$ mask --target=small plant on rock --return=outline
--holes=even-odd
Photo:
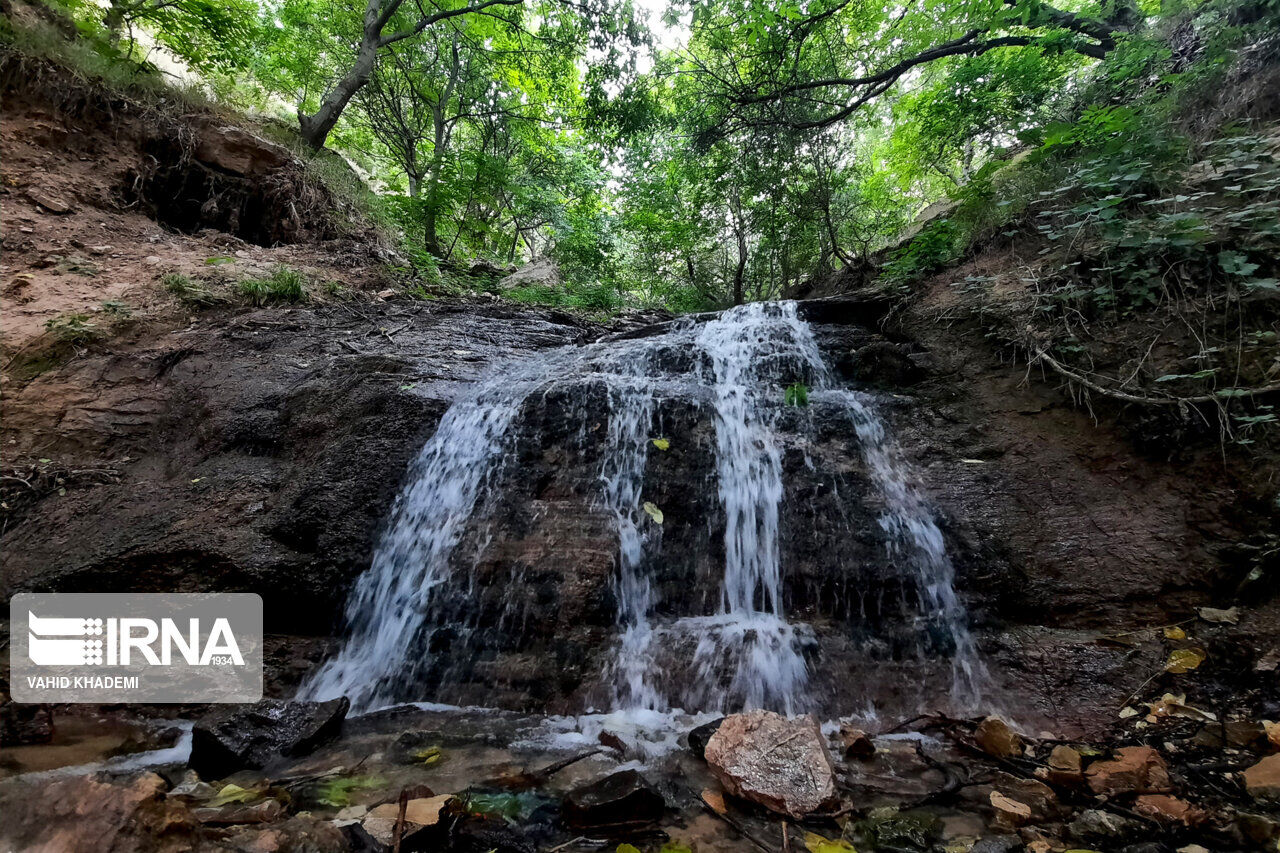
[[[70,313],[51,318],[45,324],[46,329],[57,341],[72,344],[86,344],[100,335],[100,330],[87,314],[79,313]]]

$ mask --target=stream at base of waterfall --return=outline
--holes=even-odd
[[[834,409],[856,445],[874,494],[885,559],[911,586],[919,654],[925,654],[926,636],[945,636],[951,678],[927,699],[960,710],[975,707],[988,680],[967,623],[942,532],[877,409],[875,394],[840,386],[824,362],[813,331],[792,302],[746,304],[710,317],[681,318],[647,336],[560,349],[537,361],[505,367],[451,406],[409,470],[369,569],[355,582],[346,608],[344,645],[302,687],[302,698],[349,697],[358,712],[403,702],[434,701],[439,684],[416,678],[447,615],[433,605],[433,596],[461,567],[455,550],[514,451],[513,435],[527,401],[568,383],[597,382],[606,388],[608,419],[603,433],[586,438],[601,445],[596,502],[616,520],[617,550],[611,587],[617,610],[614,648],[598,677],[606,708],[583,708],[642,719],[678,712],[716,715],[757,707],[795,715],[813,710],[809,687],[817,649],[810,625],[789,620],[779,521],[784,492],[783,439],[777,423],[789,406]],[[714,426],[714,482],[689,486],[715,490],[723,519],[723,572],[716,602],[699,612],[681,612],[680,602],[665,601],[651,578],[653,566],[663,559],[661,510],[642,499],[650,454],[664,452],[665,439],[654,425],[660,400],[690,397]],[[468,643],[469,633],[453,631],[451,643]]]

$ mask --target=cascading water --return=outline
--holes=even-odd
[[[355,584],[346,612],[348,637],[342,649],[302,689],[308,698],[348,695],[358,711],[398,701],[438,699],[450,676],[432,665],[442,650],[455,655],[454,669],[465,668],[515,645],[516,621],[473,613],[465,618],[439,602],[444,586],[461,583],[452,600],[465,603],[477,598],[462,554],[455,554],[466,530],[484,524],[485,495],[502,490],[503,468],[517,455],[518,435],[531,405],[558,396],[581,398],[602,390],[607,419],[603,434],[588,431],[588,406],[572,407],[565,417],[581,424],[567,451],[572,456],[599,453],[591,503],[611,518],[617,537],[611,590],[616,607],[615,649],[598,672],[605,699],[613,709],[711,711],[764,707],[795,713],[814,708],[808,659],[819,645],[813,627],[788,621],[780,515],[784,504],[785,446],[804,442],[782,390],[795,382],[812,388],[812,404],[839,411],[855,437],[876,499],[885,562],[916,588],[915,631],[946,635],[951,653],[954,701],[962,705],[975,697],[984,675],[954,587],[954,571],[927,504],[916,490],[868,395],[839,387],[824,363],[812,331],[792,303],[756,303],[706,318],[686,318],[649,337],[564,349],[480,383],[472,395],[452,406],[412,467],[370,568]],[[703,603],[694,595],[664,598],[659,578],[664,562],[662,528],[644,509],[647,479],[664,404],[679,399],[714,425],[708,482],[688,482],[687,489],[714,489],[723,526],[723,569],[716,594]]]

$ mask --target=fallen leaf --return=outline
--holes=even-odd
[[[805,832],[804,837],[805,846],[809,853],[856,853],[856,849],[848,842],[842,839],[830,839],[812,832]]]
[[[1164,628],[1164,638],[1171,640],[1181,640],[1186,639],[1187,636],[1185,631],[1180,627],[1174,626]]]
[[[641,853],[634,845],[627,843],[622,843],[616,849],[616,853]]]
[[[1198,668],[1207,657],[1207,653],[1202,649],[1196,648],[1189,648],[1185,649],[1177,649],[1171,652],[1165,666],[1166,671],[1175,674],[1182,674]]]
[[[659,853],[693,853],[692,848],[681,842],[674,840],[669,840],[661,847]]]
[[[1119,719],[1127,719],[1138,715],[1139,711],[1132,707],[1124,707],[1119,713]]]
[[[655,438],[651,439],[651,443],[660,450],[665,451],[669,449],[670,445],[670,440],[666,438]]]
[[[259,792],[247,789],[232,783],[220,789],[216,795],[205,804],[210,808],[235,803],[242,803],[254,799],[259,796]]]
[[[702,799],[716,814],[724,816],[727,812],[727,808],[723,794],[712,789],[704,789],[701,794]]]
[[[1197,613],[1201,619],[1207,622],[1218,624],[1237,624],[1239,621],[1239,611],[1238,607],[1232,607],[1228,609],[1220,609],[1208,607],[1197,608]]]
[[[434,764],[441,760],[443,756],[440,746],[430,746],[413,752],[412,756],[413,762],[422,765],[429,765]]]
[[[662,525],[664,520],[664,516],[662,511],[657,506],[651,502],[644,502],[643,509],[651,518],[657,524]]]
[[[1172,717],[1179,717],[1197,719],[1203,721],[1216,721],[1216,717],[1213,713],[1185,704],[1186,694],[1176,694],[1166,693],[1158,702],[1146,703],[1150,712],[1149,721],[1154,722],[1161,718]]]

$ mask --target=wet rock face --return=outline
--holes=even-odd
[[[490,306],[430,306],[391,303],[370,307],[372,322],[339,308],[261,311],[229,319],[209,316],[190,329],[130,345],[113,354],[92,354],[7,392],[0,426],[9,458],[49,458],[69,468],[115,471],[113,477],[48,496],[8,520],[0,542],[5,557],[0,589],[6,597],[18,591],[255,591],[263,596],[267,631],[331,633],[351,579],[364,569],[407,466],[453,398],[494,361],[582,341],[586,332],[564,316]]]
[[[607,670],[617,635],[618,522],[601,493],[617,386],[581,370],[528,395],[515,418],[503,461],[487,483],[453,556],[451,570],[430,600],[432,626],[403,672],[404,684],[429,685],[435,701],[566,712],[610,702]],[[920,630],[919,586],[906,562],[889,557],[888,535],[879,520],[884,508],[848,412],[840,401],[815,397],[807,405],[783,406],[785,386],[797,380],[816,384],[807,367],[781,359],[757,369],[778,377],[775,431],[780,445],[784,495],[779,506],[779,542],[785,612],[793,622],[805,622],[803,641],[816,676],[810,698],[815,707],[836,707],[864,699],[867,680],[898,681],[884,666],[917,665],[922,653],[939,663],[937,678],[948,678],[946,660],[953,650],[946,631]],[[718,490],[717,439],[711,390],[702,378],[711,371],[705,355],[693,347],[672,345],[658,348],[648,375],[666,375],[656,392],[647,434],[666,443],[648,447],[640,499],[662,510],[663,523],[640,519],[648,545],[640,572],[651,584],[655,624],[715,613],[721,604],[725,564],[725,515]],[[848,348],[875,346],[877,336],[860,327],[817,326],[813,331],[829,365]],[[679,682],[698,679],[689,668],[698,637],[675,633],[660,637],[655,652]],[[955,559],[973,559],[962,541],[952,544]],[[919,690],[929,682],[917,673],[901,682]],[[725,671],[716,675],[727,684],[735,673]]]

